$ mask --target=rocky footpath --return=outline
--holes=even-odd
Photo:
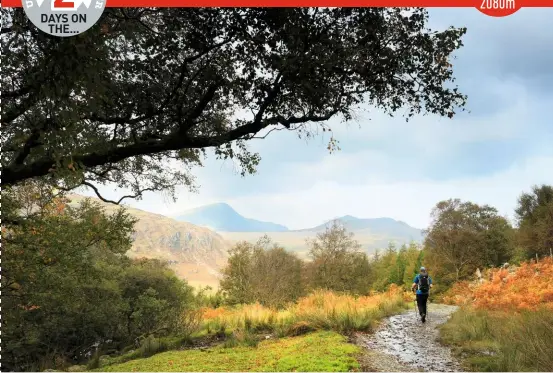
[[[364,348],[364,353],[360,360],[364,371],[421,371],[444,372],[462,371],[461,365],[453,356],[450,349],[439,342],[439,325],[445,323],[457,307],[439,304],[428,303],[428,315],[426,323],[422,323],[415,310],[411,309],[401,314],[387,318],[373,334],[356,334],[353,341]]]

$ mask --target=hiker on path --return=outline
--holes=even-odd
[[[421,317],[422,322],[426,322],[427,308],[427,303],[430,289],[433,285],[432,284],[432,280],[427,271],[425,267],[420,267],[420,273],[416,275],[413,281],[412,288],[413,292],[417,287],[416,294],[416,298],[418,310]]]

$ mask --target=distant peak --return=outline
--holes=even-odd
[[[349,221],[354,220],[358,220],[360,219],[351,215],[346,215],[341,217],[337,220],[347,220]]]
[[[239,213],[227,203],[220,202],[202,206],[191,210],[185,211],[177,217],[177,220],[186,221],[196,225],[209,226],[216,231],[237,232],[274,232],[287,231],[288,228],[279,224],[246,218]]]
[[[338,219],[338,220],[347,221],[372,221],[379,222],[377,221],[384,222],[394,222],[403,223],[392,218],[387,217],[369,218],[360,218],[350,215],[346,215],[339,218]]]
[[[228,203],[222,202],[217,202],[219,203],[214,203],[203,206],[206,207],[222,207],[232,209],[232,208]]]
[[[234,211],[234,210],[229,204],[222,202],[218,202],[220,203],[214,203],[201,206],[194,209],[195,210],[218,209],[217,210],[230,210]]]

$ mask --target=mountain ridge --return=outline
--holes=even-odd
[[[371,229],[376,233],[388,233],[391,231],[403,231],[403,234],[408,234],[418,237],[421,235],[422,230],[414,227],[403,221],[394,219],[389,217],[367,218],[361,218],[351,215],[346,215],[333,219],[327,221],[319,225],[313,227],[298,229],[290,229],[285,225],[277,223],[248,218],[240,214],[231,206],[228,203],[221,202],[201,206],[187,210],[174,218],[179,221],[185,221],[200,226],[204,226],[219,232],[258,232],[262,233],[277,232],[319,232],[325,230],[330,223],[335,220],[339,221],[352,231],[359,230]],[[237,222],[233,222],[232,219],[237,219]]]
[[[226,203],[216,203],[202,206],[185,211],[175,217],[176,220],[189,222],[195,225],[209,227],[215,231],[230,232],[285,232],[290,230],[286,226],[271,222],[262,221],[245,217],[238,213],[236,210]]]
[[[256,220],[245,218],[237,212],[227,203],[219,203],[200,207],[186,211],[187,215],[179,215],[180,219],[189,221],[200,226],[207,226],[216,231],[227,241],[233,244],[243,241],[256,243],[262,235],[266,235],[274,242],[279,244],[289,250],[297,253],[300,257],[307,258],[308,248],[307,241],[315,238],[317,233],[322,233],[333,220],[339,220],[348,230],[354,234],[354,238],[360,243],[363,250],[370,254],[377,249],[386,248],[391,241],[399,245],[422,241],[422,230],[415,228],[404,222],[387,217],[373,218],[360,218],[350,215],[345,215],[339,218],[330,220],[322,224],[310,228],[291,230],[284,230],[285,226],[274,223],[267,223],[271,225],[253,226],[248,226],[249,221],[260,222]],[[239,229],[233,230],[232,219],[239,219]],[[282,228],[275,230],[274,225]],[[208,214],[203,215],[207,209]]]
[[[411,226],[406,222],[387,217],[371,218],[360,218],[350,215],[347,215],[331,220],[317,226],[305,229],[297,230],[299,232],[323,232],[333,221],[337,221],[343,224],[348,230],[353,232],[364,231],[368,231],[375,234],[379,234],[404,237],[411,236],[411,239],[416,241],[422,239],[422,230]]]
[[[334,220],[339,220],[350,232],[354,233],[354,238],[360,243],[363,250],[370,254],[376,249],[385,248],[392,241],[398,244],[421,240],[422,231],[403,222],[388,218],[376,218],[362,219],[350,215],[346,215],[311,228],[296,230],[288,230],[285,226],[269,222],[269,228],[281,230],[271,231],[261,230],[268,225],[255,225],[261,221],[246,218],[237,213],[231,206],[225,203],[211,205],[211,210],[222,214],[223,218],[238,218],[240,223],[253,224],[259,230],[231,232],[216,231],[194,223],[176,220],[175,218],[160,214],[142,210],[125,205],[127,212],[138,219],[132,238],[133,244],[127,255],[131,257],[155,258],[168,261],[179,277],[186,279],[191,285],[202,286],[208,285],[218,289],[221,270],[228,260],[228,249],[238,242],[244,241],[255,243],[264,235],[303,258],[308,259],[308,240],[315,238],[316,234],[322,232]],[[73,195],[69,197],[74,204],[85,198],[90,198],[100,203],[108,213],[115,211],[119,206],[102,202],[96,198]],[[201,212],[205,211],[205,205],[188,211]],[[210,218],[215,219],[217,214],[213,214]]]

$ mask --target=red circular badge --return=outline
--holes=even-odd
[[[495,17],[503,17],[508,16],[515,13],[521,8],[520,4],[521,0],[477,0],[478,2],[477,9],[484,14]]]

